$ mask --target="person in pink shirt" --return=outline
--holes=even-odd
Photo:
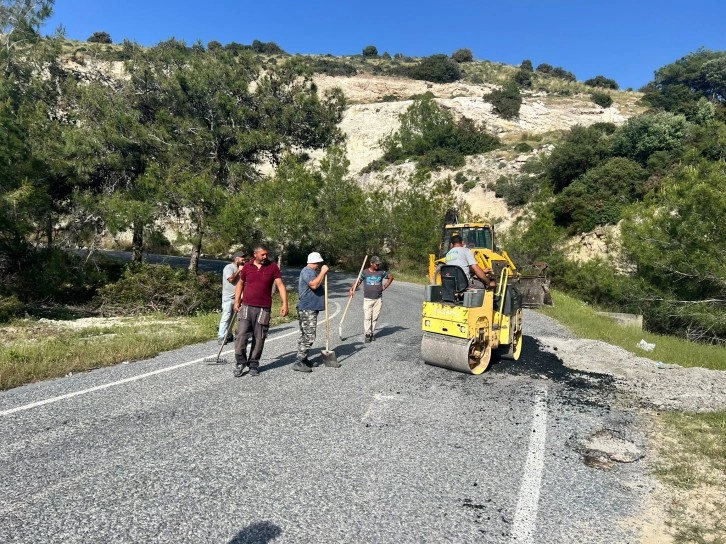
[[[282,279],[280,270],[276,263],[268,259],[268,248],[261,244],[255,247],[253,260],[246,262],[240,274],[235,293],[234,310],[238,317],[238,325],[235,337],[235,355],[236,365],[233,376],[239,377],[244,374],[245,367],[249,366],[249,376],[259,376],[259,364],[270,323],[272,300],[272,285],[276,285],[282,301],[280,316],[288,315],[288,303],[286,287]],[[247,344],[251,334],[252,340],[249,355],[247,353]]]

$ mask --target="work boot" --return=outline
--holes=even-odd
[[[372,339],[372,335],[366,334],[365,337],[365,343],[370,343]]]
[[[244,371],[247,365],[245,364],[241,364],[237,363],[235,367],[233,375],[235,376],[233,377],[241,377],[244,373]]]
[[[249,376],[251,377],[255,377],[259,376],[259,371],[257,367],[251,367],[249,371]]]
[[[299,360],[297,361],[296,361],[292,367],[292,369],[296,371],[309,373],[312,372],[312,368],[304,363],[303,361]]]

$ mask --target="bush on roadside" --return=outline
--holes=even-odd
[[[585,262],[562,261],[558,266],[559,270],[552,274],[552,280],[553,286],[591,304],[598,305],[611,310],[639,313],[638,301],[642,299],[644,294],[642,283],[631,277],[620,274],[614,270],[613,263],[601,257]]]
[[[49,304],[65,304],[80,305],[90,302],[101,286],[117,279],[121,276],[122,264],[96,255],[89,259],[84,255],[78,255],[58,249],[44,249],[30,250],[14,256],[13,262],[0,267],[0,294],[11,294],[24,304],[42,301]]]
[[[19,316],[23,309],[23,305],[14,295],[9,297],[0,297],[0,323],[6,323],[15,317]]]
[[[173,269],[167,265],[157,265],[142,264],[129,266],[119,281],[104,287],[100,290],[97,301],[103,316],[136,315],[160,312],[170,316],[188,316],[198,312],[211,311],[218,308],[221,294],[217,275],[208,273],[194,275],[183,269]]]

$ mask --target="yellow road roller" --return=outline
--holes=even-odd
[[[522,296],[517,288],[518,281],[513,264],[509,258],[489,250],[480,254],[486,253],[486,267],[491,269],[489,285],[482,289],[469,288],[468,275],[459,266],[439,264],[436,268],[434,283],[426,286],[422,314],[422,337],[421,354],[425,363],[466,373],[478,375],[486,370],[492,359],[505,358],[519,360],[522,348]],[[477,261],[483,260],[477,255]]]

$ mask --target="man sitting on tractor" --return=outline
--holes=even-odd
[[[490,280],[487,274],[491,274],[491,269],[482,269],[479,265],[471,249],[464,247],[462,236],[455,234],[450,237],[451,249],[446,253],[445,260],[447,265],[456,265],[463,269],[469,279],[470,288],[483,289],[490,285]]]

